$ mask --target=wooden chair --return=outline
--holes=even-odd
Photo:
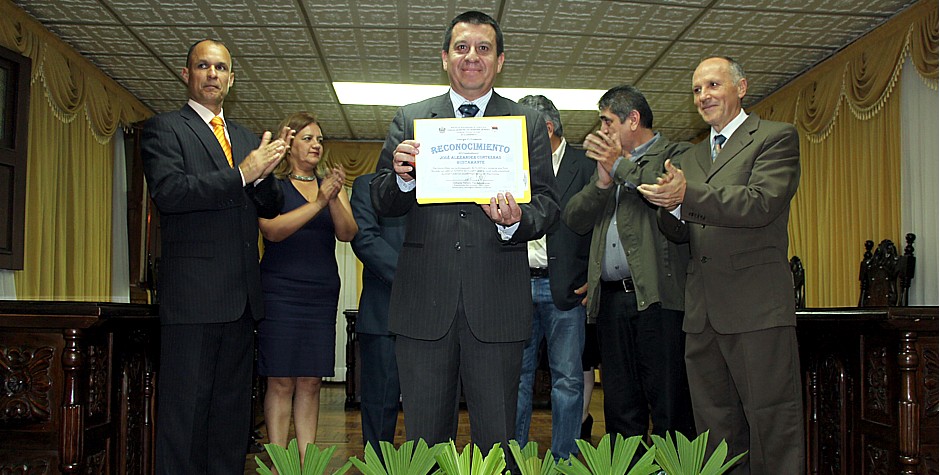
[[[913,243],[916,236],[909,232],[906,236],[906,244],[903,255],[899,255],[898,251],[894,243],[887,239],[883,240],[873,252],[874,244],[871,240],[865,241],[865,252],[860,267],[859,278],[861,291],[858,305],[862,307],[885,306],[908,306],[908,301],[910,284],[914,274],[915,262]]]
[[[803,309],[806,307],[805,286],[805,271],[799,256],[793,256],[790,260],[790,266],[793,277],[794,291],[795,305],[796,309]]]

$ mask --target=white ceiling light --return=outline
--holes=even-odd
[[[340,104],[353,105],[371,105],[400,106],[416,102],[445,93],[448,89],[448,85],[420,85],[377,83],[345,82],[334,82],[333,86]],[[517,100],[526,95],[543,95],[550,99],[559,110],[597,110],[597,102],[607,90],[579,89],[530,88],[507,88],[499,87],[495,90],[501,95],[512,100]]]

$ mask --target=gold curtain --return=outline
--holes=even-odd
[[[348,193],[351,187],[356,178],[374,171],[384,143],[382,142],[326,141],[324,149],[324,162],[329,167],[342,166],[346,175],[345,185]],[[357,258],[356,263],[356,273],[357,292],[361,295],[363,263]],[[356,300],[358,303],[358,294]]]
[[[18,299],[108,301],[111,297],[111,227],[113,152],[111,138],[119,126],[145,119],[154,113],[79,54],[9,1],[0,0],[0,44],[31,58],[32,64],[27,160],[25,252],[24,269],[14,273]]]
[[[857,304],[859,291],[858,272],[866,240],[892,239],[903,243],[900,225],[900,102],[896,87],[903,63],[909,55],[926,83],[937,89],[937,71],[938,5],[936,0],[925,0],[914,5],[833,57],[758,103],[751,110],[766,118],[793,123],[800,131],[802,179],[791,209],[790,234],[791,255],[800,256],[806,269],[807,305],[811,307],[852,306]]]
[[[375,167],[383,146],[383,142],[326,141],[325,145],[324,160],[328,167],[333,167],[338,164],[343,167],[346,175],[346,186],[350,187],[357,177],[375,171]]]

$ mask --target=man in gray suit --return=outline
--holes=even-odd
[[[674,240],[691,242],[691,254],[686,291],[686,358],[697,430],[710,430],[709,446],[712,450],[722,438],[728,441],[730,454],[750,452],[732,473],[781,474],[803,473],[805,466],[801,380],[796,334],[792,275],[789,267],[787,226],[790,202],[797,189],[800,175],[798,131],[790,124],[762,120],[755,114],[747,115],[740,106],[748,84],[742,67],[729,57],[708,57],[699,64],[692,77],[693,99],[703,119],[711,126],[709,138],[676,159],[678,168],[670,163],[658,184],[640,186],[640,191],[653,203],[663,207],[659,214],[663,230]]]
[[[557,220],[558,208],[552,183],[551,151],[544,120],[538,112],[495,94],[492,86],[504,60],[502,32],[495,20],[483,13],[472,11],[454,17],[444,36],[441,59],[450,80],[450,90],[443,95],[400,108],[393,119],[377,166],[378,175],[372,182],[372,202],[380,216],[406,216],[406,234],[393,286],[390,304],[389,330],[395,334],[407,438],[424,438],[430,445],[456,437],[458,406],[461,388],[469,409],[472,441],[484,450],[513,438],[522,349],[531,331],[532,304],[525,242],[542,236]],[[459,116],[525,116],[530,170],[531,201],[520,205],[510,193],[499,193],[483,206],[471,203],[416,204],[414,170],[420,176],[421,163],[420,144],[413,139],[415,118],[453,118]]]
[[[393,442],[398,418],[400,393],[398,370],[394,350],[396,337],[388,331],[389,300],[399,254],[404,237],[404,217],[378,217],[372,205],[370,191],[370,181],[376,176],[373,172],[356,178],[350,199],[353,214],[359,229],[351,243],[353,251],[363,264],[361,293],[355,329],[358,341],[361,366],[360,379],[360,406],[363,440],[365,445],[371,444],[381,458],[379,441]]]
[[[605,426],[608,433],[626,436],[646,435],[652,421],[652,433],[662,436],[668,431],[693,436],[693,420],[684,360],[684,335],[681,329],[683,319],[685,271],[689,253],[688,245],[671,243],[658,228],[656,210],[636,190],[636,185],[655,182],[664,169],[664,162],[688,149],[690,144],[673,142],[653,130],[653,113],[644,95],[631,85],[621,85],[608,90],[598,102],[601,129],[584,140],[587,156],[597,161],[594,177],[569,203],[563,213],[563,220],[577,232],[593,231],[588,276],[588,319],[597,322],[597,332],[603,372]]]
[[[551,451],[556,458],[567,459],[579,452],[575,442],[580,434],[584,382],[581,361],[585,337],[585,308],[580,304],[586,287],[588,258],[591,236],[589,232],[578,234],[560,222],[542,238],[528,242],[528,255],[533,303],[532,331],[524,349],[516,416],[516,439],[523,447],[528,441],[532,412],[533,388],[541,341],[545,339],[551,378],[552,442]],[[543,114],[552,148],[552,164],[555,174],[554,183],[561,209],[589,181],[595,167],[582,150],[569,146],[563,135],[563,127],[559,112],[551,100],[541,95],[529,95],[520,99],[519,104],[531,107]]]
[[[221,42],[205,39],[191,46],[182,75],[189,93],[189,102],[181,110],[157,115],[144,124],[141,147],[144,170],[152,199],[160,213],[161,235],[161,257],[159,287],[161,332],[156,451],[156,472],[160,474],[242,474],[245,462],[246,436],[249,432],[254,320],[264,317],[258,260],[258,217],[273,217],[279,213],[281,196],[273,178],[266,178],[285,153],[290,130],[282,130],[279,138],[272,141],[269,131],[260,139],[248,130],[223,117],[222,103],[234,80],[231,55]]]

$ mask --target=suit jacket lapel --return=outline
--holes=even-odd
[[[702,142],[693,146],[691,150],[686,153],[691,154],[691,160],[683,161],[683,164],[690,163],[686,166],[692,166],[692,164],[700,169],[702,176],[706,177],[706,181],[709,176],[709,172],[713,164],[710,153],[709,143],[708,138]]]
[[[438,99],[431,107],[430,118],[455,118],[454,110],[453,109],[449,91],[448,92],[437,98]]]
[[[567,147],[565,153],[562,158],[556,178],[556,190],[559,197],[563,196],[571,185],[575,177],[577,170],[572,155]]]
[[[753,141],[752,134],[756,131],[759,124],[759,117],[755,114],[751,114],[747,118],[735,131],[722,148],[709,170],[707,178],[708,180],[719,170],[732,160],[733,158]],[[710,159],[710,148],[709,150],[709,161]]]
[[[186,123],[205,148],[209,157],[216,165],[219,169],[229,168],[227,159],[222,148],[210,127],[205,123],[196,111],[187,104],[183,106],[180,112]],[[233,150],[233,159],[236,156]]]
[[[243,141],[245,134],[242,133],[242,128],[234,122],[229,122],[228,128],[231,142],[234,166],[238,166],[247,156],[252,150],[252,145],[244,140]],[[246,132],[247,134],[251,134],[250,132]]]
[[[512,114],[509,108],[510,101],[499,95],[494,91],[490,99],[484,112],[484,116],[504,116]]]

